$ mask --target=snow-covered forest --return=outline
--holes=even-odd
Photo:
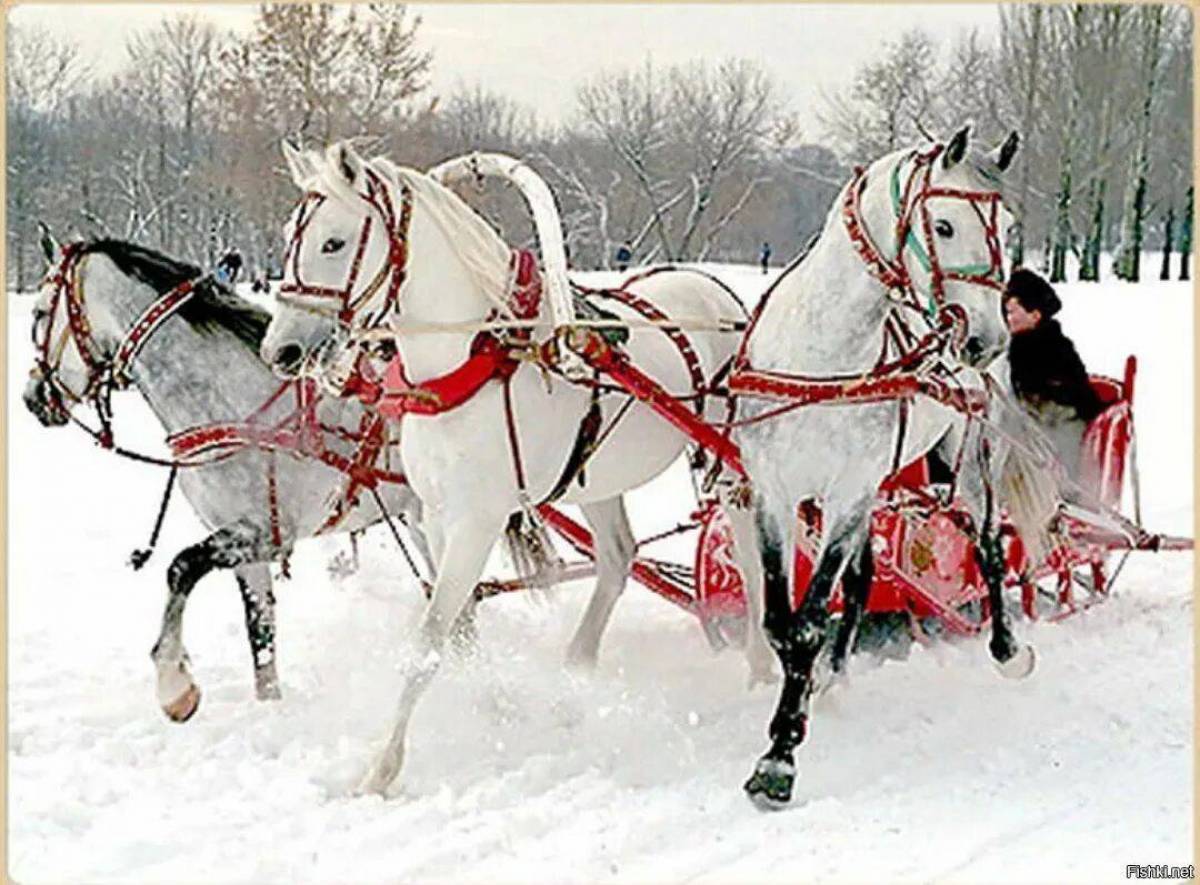
[[[629,241],[635,264],[666,260],[754,261],[766,241],[779,261],[793,255],[817,228],[852,165],[972,119],[981,137],[997,141],[1014,127],[1025,137],[1007,201],[1024,221],[1010,246],[1014,257],[1064,277],[1069,254],[1085,278],[1096,278],[1100,254],[1114,252],[1124,276],[1159,276],[1166,266],[1136,267],[1143,249],[1191,253],[1191,17],[1184,6],[1001,6],[995,30],[974,30],[939,43],[917,25],[884,42],[843,88],[827,90],[811,124],[802,126],[777,74],[752,55],[668,64],[653,61],[605,70],[575,84],[575,108],[565,121],[549,123],[534,109],[480,83],[439,94],[428,85],[439,60],[417,16],[403,6],[263,5],[247,33],[224,32],[195,12],[169,17],[128,39],[122,69],[103,78],[92,72],[78,46],[32,23],[8,26],[8,283],[24,289],[39,271],[35,219],[42,218],[64,236],[109,234],[128,238],[207,264],[229,246],[242,250],[252,273],[270,272],[280,250],[279,227],[296,194],[277,157],[283,135],[314,145],[343,135],[361,138],[364,147],[418,168],[472,148],[501,150],[527,158],[551,183],[562,205],[572,262],[582,268],[608,267],[619,244]],[[515,243],[533,237],[524,213],[508,194],[483,194],[475,199]],[[1186,273],[1186,258],[1175,257],[1170,276]]]

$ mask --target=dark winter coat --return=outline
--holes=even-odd
[[[1064,335],[1057,320],[1045,319],[1035,329],[1012,336],[1009,351],[1011,378],[1014,390],[1020,399],[1036,410],[1050,402],[1073,409],[1077,418],[1088,423],[1103,410],[1104,406],[1090,385],[1086,370],[1071,340]]]

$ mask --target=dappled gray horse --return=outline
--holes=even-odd
[[[398,455],[383,426],[355,401],[316,396],[298,408],[294,399],[304,388],[279,381],[257,355],[270,316],[202,275],[198,268],[129,242],[102,240],[68,245],[61,253],[47,235],[43,243],[51,269],[41,287],[34,310],[33,335],[38,357],[23,397],[28,409],[46,426],[66,425],[74,405],[93,403],[102,422],[101,443],[110,445],[108,395],[128,383],[141,393],[168,433],[181,488],[210,534],[177,554],[166,573],[169,591],[160,635],[153,649],[159,702],[169,718],[185,722],[198,708],[200,693],[191,675],[182,639],[182,621],[187,598],[197,581],[214,569],[233,569],[242,596],[258,699],[279,698],[274,646],[275,620],[270,563],[284,560],[297,540],[322,532],[358,530],[381,519],[379,501],[387,512],[419,520],[419,502],[401,478]],[[414,531],[419,550],[426,555],[424,539]]]

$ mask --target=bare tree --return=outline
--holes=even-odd
[[[1059,181],[1056,199],[1056,211],[1051,259],[1050,279],[1052,283],[1066,280],[1066,255],[1072,248],[1074,239],[1071,222],[1071,207],[1074,153],[1077,148],[1078,119],[1085,67],[1086,29],[1090,12],[1083,4],[1078,3],[1065,8],[1057,7],[1051,12],[1065,16],[1066,52],[1070,66],[1069,95],[1065,124],[1061,132],[1061,145],[1059,157]]]
[[[1156,79],[1160,69],[1160,44],[1162,35],[1165,6],[1148,5],[1139,8],[1136,13],[1139,27],[1137,36],[1140,59],[1139,70],[1144,90],[1137,120],[1137,135],[1126,184],[1122,220],[1121,241],[1114,259],[1114,271],[1120,278],[1135,282],[1139,279],[1140,255],[1143,242],[1147,180],[1149,173],[1149,152]]]
[[[688,260],[694,257],[693,240],[714,200],[717,186],[744,162],[751,161],[768,134],[777,111],[772,81],[758,64],[742,60],[727,60],[714,66],[701,62],[674,69],[671,78],[672,111],[670,118],[673,141],[689,155],[690,204],[676,251],[676,258]],[[724,213],[717,229],[710,231],[706,239],[708,246],[744,205],[754,188],[768,178],[755,175]]]
[[[678,191],[659,175],[659,156],[667,147],[666,109],[669,99],[665,88],[656,77],[648,58],[639,70],[602,73],[580,87],[577,92],[577,103],[584,119],[605,141],[632,173],[645,198],[662,253],[667,260],[672,260],[674,255],[664,214],[664,204],[678,195]]]
[[[1107,177],[1104,166],[1108,162],[1113,142],[1115,120],[1114,116],[1117,105],[1116,90],[1107,87],[1092,91],[1094,99],[1092,106],[1099,105],[1099,129],[1092,143],[1093,150],[1090,163],[1087,189],[1089,212],[1088,228],[1080,261],[1079,280],[1099,281],[1099,261],[1105,227]],[[1098,6],[1099,25],[1098,56],[1096,60],[1101,63],[1089,65],[1092,78],[1099,74],[1100,65],[1111,62],[1122,35],[1125,7],[1118,5]]]
[[[885,45],[880,59],[863,65],[857,72],[849,92],[827,98],[828,108],[822,119],[828,133],[844,154],[862,162],[920,140],[920,127],[928,124],[933,105],[936,53],[932,39],[921,29],[911,29]]]
[[[81,89],[87,70],[75,44],[55,37],[37,26],[18,26],[10,23],[7,38],[7,162],[6,166],[9,268],[14,272],[16,288],[23,290],[32,283],[36,237],[34,221],[51,203],[50,174],[66,157],[57,149],[55,130],[60,127],[73,98]]]

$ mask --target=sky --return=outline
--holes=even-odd
[[[421,42],[434,53],[433,91],[443,95],[462,85],[480,84],[535,108],[545,122],[562,122],[572,113],[574,89],[579,82],[605,68],[624,68],[640,64],[649,56],[660,65],[700,58],[746,57],[758,60],[776,79],[805,131],[816,131],[822,96],[848,86],[857,66],[875,56],[884,42],[917,25],[943,44],[970,27],[994,35],[999,23],[995,4],[918,6],[894,4],[831,5],[733,4],[413,4],[411,8],[422,17]],[[118,5],[22,5],[10,10],[10,19],[19,24],[35,23],[78,42],[97,72],[113,72],[123,63],[125,38],[167,16],[188,12],[224,28],[249,31],[255,12],[255,5],[212,4],[164,5],[146,3]]]

